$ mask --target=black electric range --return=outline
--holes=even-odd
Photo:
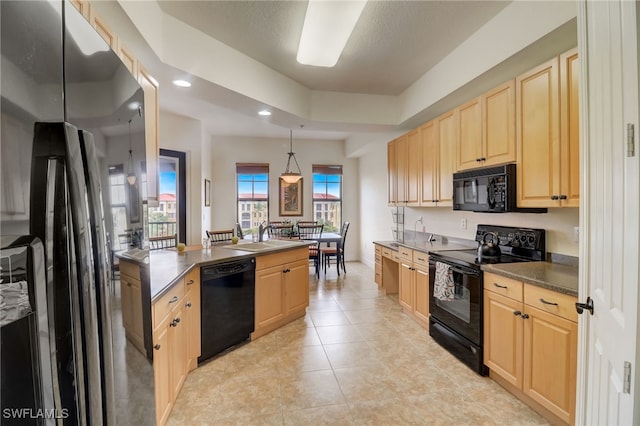
[[[483,364],[483,277],[481,265],[545,260],[545,229],[522,228],[487,225],[478,225],[475,239],[480,246],[485,239],[485,234],[494,233],[493,239],[499,241],[500,256],[490,258],[482,255],[479,260],[477,249],[472,249],[430,252],[429,257],[429,291],[430,322],[429,333],[435,340],[479,374],[485,374],[489,371]],[[442,277],[446,277],[450,292],[442,293]]]

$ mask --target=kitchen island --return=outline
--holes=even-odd
[[[265,245],[259,249],[242,250],[240,246],[216,246],[206,249],[198,247],[180,252],[174,249],[161,250],[148,253],[141,251],[122,252],[117,255],[120,259],[123,321],[128,339],[153,362],[156,406],[156,422],[161,425],[165,423],[188,373],[197,367],[197,361],[201,354],[201,316],[208,306],[201,306],[201,290],[200,267],[250,258],[256,258],[255,293],[255,329],[251,336],[252,340],[304,315],[309,302],[308,242],[298,241],[281,245]],[[247,249],[257,246],[247,244]]]

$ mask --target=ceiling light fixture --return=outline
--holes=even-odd
[[[191,82],[184,80],[178,79],[173,81],[173,84],[179,87],[187,88],[192,86]]]
[[[262,110],[257,113],[261,116],[270,116],[271,114],[271,112],[267,110]]]
[[[297,55],[297,60],[300,64],[324,67],[331,67],[335,66],[365,6],[368,1],[345,1],[309,0]]]
[[[286,168],[285,172],[281,174],[282,180],[288,183],[295,183],[299,181],[302,177],[300,169],[295,154],[292,149],[292,131],[290,128],[290,150],[288,153],[288,159]],[[290,170],[292,156],[298,171],[297,173]],[[301,128],[303,127],[301,124]]]
[[[131,119],[130,119],[128,123],[129,127],[129,157],[128,168],[127,181],[131,186],[135,185],[136,181],[136,176],[134,172],[133,163],[132,153],[131,132],[131,122],[133,118]]]

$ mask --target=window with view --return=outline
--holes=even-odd
[[[112,246],[117,249],[124,249],[128,247],[128,241],[126,236],[127,222],[126,189],[126,182],[123,164],[109,166],[109,193],[111,206],[112,226],[113,233],[112,242]]]
[[[269,195],[268,191],[269,185],[269,164],[244,163],[236,163],[237,185],[237,221],[245,234],[252,234],[257,231],[258,225],[264,221],[268,221],[269,215]]]
[[[324,231],[329,232],[339,232],[342,221],[341,209],[342,189],[342,166],[338,165],[312,165],[313,179],[313,214],[314,220],[324,225]]]

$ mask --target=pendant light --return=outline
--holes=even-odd
[[[136,176],[134,172],[132,152],[131,133],[131,123],[132,119],[130,119],[128,123],[129,125],[129,157],[128,168],[127,181],[131,186],[135,185],[136,181]]]
[[[285,172],[281,174],[281,179],[287,183],[295,183],[299,181],[302,177],[300,169],[295,154],[292,149],[292,131],[290,128],[290,152],[288,152],[288,159],[286,168]],[[297,173],[290,170],[292,156],[298,171]]]

